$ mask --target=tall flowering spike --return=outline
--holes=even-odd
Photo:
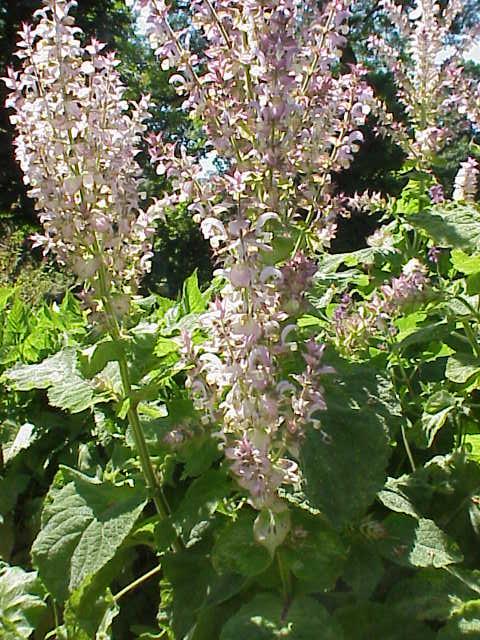
[[[138,190],[140,171],[136,161],[139,139],[145,128],[143,122],[148,116],[148,97],[130,107],[124,98],[124,89],[116,69],[118,62],[112,53],[102,54],[104,45],[94,40],[84,48],[80,41],[82,33],[68,13],[77,2],[62,0],[44,0],[44,7],[35,14],[36,26],[23,25],[17,56],[23,63],[20,71],[9,70],[5,81],[11,93],[5,104],[14,110],[11,120],[16,128],[16,154],[43,226],[43,234],[36,235],[35,242],[47,252],[52,250],[61,262],[69,266],[86,285],[93,307],[107,289],[116,296],[116,310],[120,315],[128,309],[128,294],[134,289],[141,274],[149,268],[155,209],[140,210]]]
[[[315,264],[296,250],[291,260],[277,266],[271,256],[276,234],[295,246],[295,235],[308,229],[308,238],[320,250],[335,236],[335,218],[344,208],[344,199],[334,193],[332,174],[349,166],[362,141],[361,127],[376,104],[361,67],[351,65],[343,76],[336,73],[348,29],[348,0],[330,0],[320,12],[316,0],[192,0],[193,27],[206,43],[202,60],[190,50],[191,30],[175,30],[164,0],[137,0],[151,43],[164,68],[176,68],[170,80],[185,100],[184,107],[203,124],[208,150],[222,160],[224,171],[206,177],[201,163],[184,149],[154,135],[149,138],[151,158],[157,163],[157,171],[171,179],[173,193],[164,199],[164,206],[186,202],[220,262],[227,284],[201,321],[209,337],[200,347],[185,336],[183,355],[189,366],[186,384],[205,424],[217,426],[233,476],[249,494],[251,503],[258,509],[277,510],[279,485],[299,482],[300,472],[295,461],[307,429],[321,426],[319,413],[327,409],[321,379],[333,371],[322,365],[323,347],[313,342],[304,347],[297,343],[296,317],[305,307],[304,291],[315,272]],[[301,353],[294,370],[288,373],[295,350]],[[324,434],[326,444],[331,436]]]
[[[267,211],[274,211],[284,225],[283,233],[305,217],[319,248],[327,245],[335,233],[335,216],[343,210],[341,200],[332,197],[332,173],[349,166],[363,139],[359,130],[376,104],[371,91],[364,81],[364,69],[353,65],[345,75],[337,77],[331,70],[338,64],[346,38],[349,1],[343,0],[328,1],[321,13],[315,0],[300,3],[295,0],[194,0],[191,4],[194,29],[208,42],[201,61],[189,48],[191,33],[187,30],[175,31],[171,25],[165,3],[159,0],[142,0],[135,3],[147,26],[147,33],[163,68],[176,67],[170,81],[185,98],[184,107],[203,122],[208,146],[228,167],[227,173],[205,182],[201,164],[158,140],[152,140],[159,169],[173,178],[174,201],[189,201],[198,219],[213,217],[223,219],[225,214],[247,217],[254,221]],[[231,241],[227,234],[222,244],[214,227],[208,225],[214,236],[215,250]],[[223,210],[209,205],[221,196]]]
[[[463,126],[460,114],[470,111],[469,116],[473,116],[474,108],[471,103],[469,81],[463,76],[463,54],[468,45],[470,34],[461,35],[461,41],[455,46],[451,44],[451,28],[455,18],[463,8],[461,0],[451,0],[441,5],[433,0],[416,0],[412,8],[393,0],[382,0],[381,6],[389,18],[405,47],[405,52],[393,47],[390,41],[392,29],[383,37],[371,36],[369,44],[376,54],[381,53],[385,63],[394,73],[398,87],[398,96],[405,106],[412,126],[413,135],[404,131],[403,141],[411,156],[427,169],[432,155],[438,152],[453,135],[455,127]]]

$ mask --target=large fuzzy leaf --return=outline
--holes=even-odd
[[[343,635],[340,627],[329,615],[326,609],[318,602],[312,598],[302,597],[295,599],[287,609],[284,602],[277,596],[269,593],[261,593],[256,596],[239,610],[224,626],[220,636],[220,640],[237,640],[241,638],[247,640],[274,640],[286,638],[293,640],[343,640]]]
[[[42,527],[32,547],[32,558],[43,582],[58,601],[62,601],[88,577],[96,574],[114,555],[132,529],[146,502],[144,493],[126,486],[116,486],[108,482],[101,482],[70,469],[62,468],[62,472],[68,483],[60,489],[51,489],[42,516]]]
[[[105,401],[105,397],[95,393],[95,385],[81,376],[77,368],[76,350],[67,348],[37,364],[29,365],[18,365],[5,372],[4,376],[13,388],[18,391],[27,391],[35,389],[49,389],[47,394],[51,405],[75,413],[80,412],[93,407],[96,403]]]
[[[386,466],[389,458],[388,429],[393,427],[398,419],[398,407],[392,399],[388,383],[374,369],[364,365],[354,365],[336,362],[337,378],[325,385],[325,396],[328,408],[321,416],[323,433],[312,429],[308,433],[301,451],[302,465],[306,482],[305,492],[312,505],[322,510],[336,527],[341,527],[363,515],[384,483]],[[325,438],[325,432],[330,439]]]
[[[296,509],[292,515],[292,532],[282,547],[281,553],[285,563],[297,579],[308,584],[312,593],[320,592],[334,588],[335,584],[341,573],[347,557],[347,551],[337,532],[321,518],[313,517]],[[301,531],[301,535],[297,536],[295,531]]]
[[[43,600],[43,593],[36,572],[27,572],[19,567],[12,567],[0,562],[0,637],[4,640],[20,640],[29,638],[36,625],[37,620],[41,616],[46,605]]]
[[[409,216],[409,223],[426,231],[438,246],[451,247],[468,251],[477,251],[480,244],[480,212],[475,205],[457,205],[440,206]]]
[[[260,574],[271,564],[272,559],[266,548],[255,541],[253,532],[254,520],[253,514],[242,511],[236,521],[230,522],[220,531],[212,552],[212,561],[214,566],[219,573],[236,573],[250,577]]]

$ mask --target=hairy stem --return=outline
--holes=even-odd
[[[167,518],[170,512],[169,508],[155,474],[136,406],[132,401],[132,390],[129,370],[122,344],[120,330],[111,302],[110,293],[106,277],[105,268],[102,261],[98,270],[100,295],[105,308],[105,312],[107,320],[108,331],[112,339],[119,347],[118,361],[124,395],[128,403],[127,417],[132,431],[142,471],[149,493],[153,500],[157,513],[163,518]],[[173,546],[176,551],[180,551],[181,545],[179,541],[174,541]]]

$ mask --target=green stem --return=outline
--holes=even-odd
[[[405,430],[404,425],[401,423],[401,429],[402,439],[409,462],[413,472],[415,473],[416,467],[412,453]],[[404,382],[406,383],[409,392],[413,397],[414,394],[411,382],[404,368],[400,358],[397,354],[396,360]],[[394,369],[390,367],[391,377],[394,388],[396,387],[396,377]],[[399,394],[395,391],[403,411],[405,411],[402,400]],[[390,342],[390,348],[392,351],[393,344]]]
[[[288,604],[291,596],[292,586],[291,579],[291,575],[289,569],[285,565],[280,551],[276,553],[277,558],[280,576],[282,583],[282,591],[284,599],[285,605],[286,607]]]
[[[44,640],[49,640],[54,637],[57,638],[57,631],[59,627],[59,621],[57,609],[56,604],[54,599],[52,597],[51,601],[52,605],[52,609],[54,618],[55,628],[46,634]]]
[[[402,437],[404,445],[410,464],[412,471],[415,472],[416,468],[412,453],[411,451],[403,424],[402,423],[401,428]]]
[[[114,601],[116,602],[125,595],[139,586],[148,580],[155,575],[161,572],[162,568],[160,564],[154,568],[129,584],[113,596]]]
[[[149,493],[152,498],[158,514],[164,519],[168,517],[170,511],[160,486],[157,480],[146,442],[144,434],[139,418],[136,404],[132,403],[132,390],[129,370],[122,344],[120,330],[111,302],[110,293],[107,283],[104,263],[102,261],[98,271],[100,296],[104,305],[109,333],[112,339],[119,347],[118,361],[124,395],[129,403],[127,415],[139,457],[142,471]],[[173,548],[178,552],[181,548],[181,544],[178,540],[173,543]],[[101,256],[100,248],[95,240],[95,251]]]

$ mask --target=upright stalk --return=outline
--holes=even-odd
[[[157,479],[153,466],[139,418],[136,404],[132,402],[132,389],[130,375],[127,362],[121,341],[121,337],[119,325],[111,304],[110,292],[107,284],[104,264],[102,262],[98,270],[99,278],[100,296],[104,306],[109,334],[118,347],[118,360],[124,396],[128,403],[127,417],[132,431],[142,470],[149,494],[153,500],[157,512],[162,519],[168,518],[170,512],[169,508]],[[180,550],[181,546],[179,541],[174,541],[173,546],[176,551]]]

